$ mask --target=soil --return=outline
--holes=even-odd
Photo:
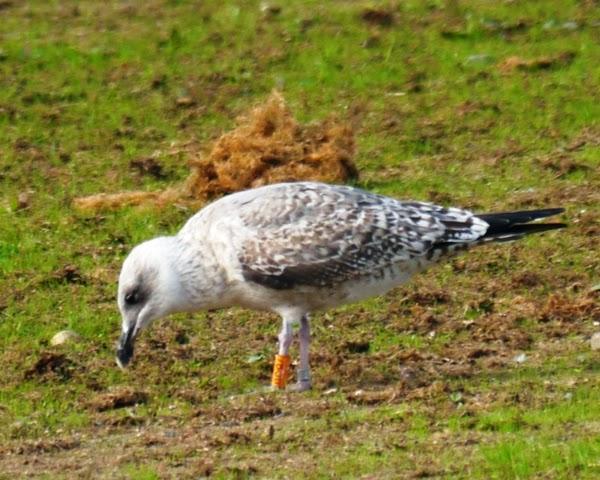
[[[108,410],[122,408],[136,405],[144,403],[148,400],[148,393],[125,387],[116,391],[100,394],[91,399],[87,404],[90,409],[101,412]]]
[[[418,402],[422,413],[431,411],[432,422],[442,411],[455,412],[457,402],[465,405],[465,415],[474,415],[498,405],[537,401],[523,393],[518,400],[509,395],[489,395],[457,390],[456,382],[503,375],[508,370],[518,367],[517,354],[524,351],[527,365],[534,365],[564,349],[564,342],[552,340],[571,333],[591,335],[590,320],[600,321],[599,293],[580,288],[576,293],[551,295],[547,300],[515,296],[508,309],[499,300],[484,303],[475,296],[466,303],[479,312],[477,319],[465,320],[463,301],[444,289],[427,287],[425,278],[406,288],[403,295],[389,293],[389,310],[378,320],[371,312],[358,308],[351,312],[334,314],[333,329],[326,328],[327,317],[315,317],[316,329],[311,359],[314,369],[314,391],[310,395],[279,392],[255,392],[219,398],[219,388],[210,381],[199,388],[193,369],[189,370],[187,385],[172,385],[171,377],[182,378],[180,358],[186,364],[216,365],[227,362],[234,352],[257,348],[275,340],[275,335],[266,338],[255,330],[265,323],[277,320],[272,316],[252,312],[248,322],[237,323],[236,314],[209,319],[212,329],[211,350],[193,328],[173,322],[162,322],[145,338],[140,341],[130,385],[108,388],[93,380],[112,363],[88,352],[74,353],[43,352],[25,374],[29,379],[67,385],[80,382],[88,386],[75,403],[94,417],[93,425],[77,432],[32,440],[13,439],[0,448],[3,473],[20,475],[64,472],[71,478],[85,478],[103,472],[95,478],[114,478],[127,465],[140,462],[155,465],[161,478],[194,478],[219,472],[235,476],[260,475],[262,466],[247,457],[231,459],[231,448],[241,446],[284,463],[289,448],[295,448],[294,465],[301,465],[314,451],[368,436],[371,428],[379,437],[402,443],[405,422],[347,424],[337,419],[331,435],[324,433],[307,443],[298,427],[298,422],[342,418],[341,413],[357,408],[372,408]],[[398,345],[372,352],[373,327],[381,321],[389,331],[410,332],[432,338],[438,335],[452,335],[452,340],[441,345],[412,348]],[[190,406],[189,412],[142,414],[141,408],[151,408],[156,402],[155,391],[163,386],[169,390],[169,401]],[[502,288],[502,292],[531,288],[548,281],[542,273],[518,272]],[[267,359],[255,362],[259,368],[255,373],[263,384],[268,383],[271,362]],[[480,442],[481,433],[475,432],[464,443]],[[520,323],[523,318],[533,318],[533,323],[524,329]],[[420,471],[436,470],[437,466],[423,464]],[[234,339],[228,334],[236,324],[239,333]],[[439,448],[446,448],[453,438],[440,441]],[[573,279],[552,279],[556,284],[569,283]]]

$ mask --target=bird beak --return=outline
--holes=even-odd
[[[135,331],[135,324],[132,324],[128,329],[121,334],[118,344],[116,355],[116,361],[118,366],[123,369],[127,366],[133,356],[134,351]]]

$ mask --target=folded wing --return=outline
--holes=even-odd
[[[288,289],[300,285],[327,286],[381,273],[385,269],[403,262],[432,261],[436,252],[453,250],[447,245],[465,246],[476,242],[485,235],[488,224],[467,211],[418,202],[404,202],[352,188],[310,183],[281,184],[271,188],[269,192],[241,205],[238,211],[244,227],[244,234],[237,237],[240,262],[245,279],[276,289]]]

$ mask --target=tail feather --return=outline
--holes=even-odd
[[[507,212],[476,215],[487,223],[489,227],[482,239],[488,241],[498,241],[498,242],[515,240],[529,234],[542,232],[567,227],[562,223],[537,223],[529,224],[528,222],[562,213],[565,210],[561,208],[552,208],[548,209],[544,209],[528,211]]]
[[[484,235],[483,239],[487,241],[503,242],[504,241],[511,241],[519,239],[527,235],[566,227],[566,224],[560,223],[547,223],[549,224],[529,225],[514,225],[511,229],[501,233],[489,234]]]

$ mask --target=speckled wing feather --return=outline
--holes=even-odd
[[[334,285],[368,276],[376,276],[389,267],[404,262],[409,266],[422,260],[433,261],[444,251],[475,242],[486,233],[487,224],[467,211],[417,202],[404,202],[352,188],[305,182],[276,185],[266,193],[240,205],[238,213],[247,233],[240,238],[239,259],[245,279],[276,289],[288,289],[299,285],[322,286]]]

